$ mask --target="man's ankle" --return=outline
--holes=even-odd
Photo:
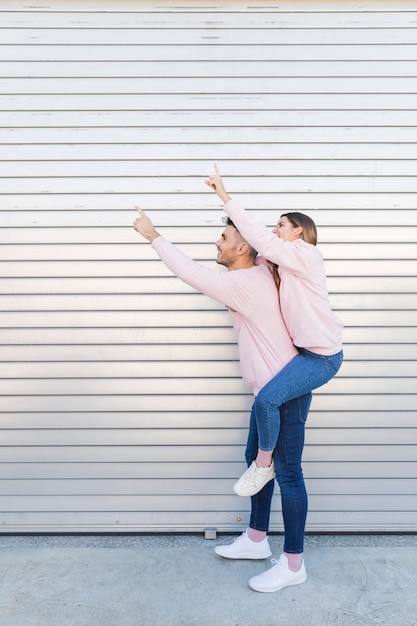
[[[263,541],[266,537],[268,532],[255,529],[249,527],[247,533],[248,538],[252,541],[257,542],[257,543]]]
[[[284,554],[287,558],[288,562],[288,566],[291,571],[295,572],[299,571],[303,561],[303,555],[302,553],[294,554],[284,552]]]

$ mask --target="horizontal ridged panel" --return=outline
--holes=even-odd
[[[295,0],[249,7],[239,2],[180,4],[174,1],[83,3],[60,0],[39,7],[8,0],[1,5],[0,126],[0,393],[2,526],[6,532],[137,531],[201,531],[208,526],[234,532],[247,525],[249,501],[233,496],[231,486],[244,467],[243,452],[252,395],[241,379],[235,337],[225,308],[175,279],[132,228],[135,203],[147,208],[161,231],[192,257],[214,268],[214,243],[222,226],[220,204],[202,183],[217,160],[231,193],[272,228],[281,212],[295,209],[308,212],[319,225],[319,246],[325,258],[332,306],[344,322],[345,361],[337,378],[315,393],[308,422],[304,469],[311,502],[307,528],[313,531],[399,531],[416,529],[416,366],[417,242],[416,129],[417,89],[416,6],[411,0],[360,3]],[[271,530],[282,530],[279,496],[274,496]]]

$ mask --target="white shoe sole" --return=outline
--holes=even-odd
[[[222,547],[216,547],[214,550],[217,555],[223,558],[235,560],[262,560],[268,558],[272,555],[272,552],[270,551],[264,555],[252,555],[245,553],[242,555],[232,555],[223,553],[217,549]]]
[[[265,593],[271,593],[276,592],[286,587],[291,586],[297,585],[306,582],[307,578],[307,574],[303,578],[282,584],[272,588],[260,588],[256,586],[256,584],[252,583],[253,578],[250,580],[248,584],[249,584],[250,588],[258,592]]]

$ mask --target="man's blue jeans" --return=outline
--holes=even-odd
[[[331,356],[323,356],[298,347],[299,352],[278,374],[261,389],[255,400],[255,411],[259,441],[259,449],[264,450],[273,450],[277,442],[280,429],[280,407],[285,402],[301,396],[323,385],[335,376],[343,361],[343,351]]]
[[[284,404],[281,408],[281,426],[277,444],[274,453],[274,460],[276,476],[281,492],[282,511],[284,526],[284,551],[291,554],[298,554],[303,552],[305,527],[308,503],[301,463],[304,444],[305,424],[313,395],[309,393]],[[272,497],[274,489],[274,483],[272,479],[263,489],[251,498],[251,511],[249,527],[268,532]],[[254,407],[252,409],[246,451],[246,461],[248,466],[255,460],[258,450],[258,438]]]

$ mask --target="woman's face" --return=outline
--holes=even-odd
[[[282,239],[286,241],[293,241],[301,237],[302,229],[300,226],[294,227],[286,216],[282,216],[279,220],[276,226],[272,232]]]

